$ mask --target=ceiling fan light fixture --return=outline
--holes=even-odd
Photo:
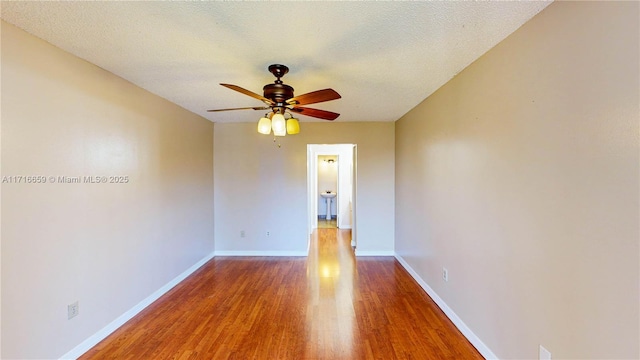
[[[286,121],[286,128],[287,134],[294,135],[294,134],[298,134],[300,131],[300,127],[298,119],[292,117]]]
[[[285,118],[282,114],[278,113],[275,113],[271,119],[271,125],[273,132],[275,136],[285,136],[287,132],[287,128]]]
[[[272,123],[270,119],[267,116],[263,117],[259,120],[257,129],[260,134],[270,135],[272,127]]]

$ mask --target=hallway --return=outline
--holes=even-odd
[[[318,229],[312,234],[308,258],[230,257],[216,257],[187,279],[84,355],[82,359],[122,358],[185,359],[482,359],[480,355],[425,294],[394,258],[386,257],[355,258],[350,243],[350,230]]]

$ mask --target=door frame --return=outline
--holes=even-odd
[[[357,242],[356,237],[356,207],[357,173],[357,144],[307,144],[307,187],[308,209],[308,234],[311,235],[318,225],[318,155],[330,155],[338,157],[338,167],[337,171],[338,175],[338,197],[336,198],[337,220],[338,227],[352,230],[352,246],[356,246]],[[350,194],[341,197],[345,190],[346,185],[350,185]],[[350,184],[344,184],[347,178]],[[350,202],[351,207],[344,207]],[[350,221],[345,221],[345,217],[348,217]],[[344,210],[349,208],[349,212]]]

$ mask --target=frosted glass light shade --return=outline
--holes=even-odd
[[[271,120],[271,125],[275,136],[285,136],[286,134],[286,124],[284,116],[281,114],[274,114]]]
[[[266,134],[266,135],[270,134],[271,130],[271,120],[268,118],[264,117],[259,120],[257,129],[260,134]]]
[[[291,118],[287,120],[286,125],[287,134],[294,135],[292,134],[297,134],[300,132],[300,128],[298,119],[294,118]]]

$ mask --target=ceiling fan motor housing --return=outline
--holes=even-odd
[[[285,84],[279,83],[281,84],[276,83],[272,84],[268,84],[263,87],[264,97],[273,101],[279,106],[284,106],[287,99],[294,97],[294,89],[290,86]]]

